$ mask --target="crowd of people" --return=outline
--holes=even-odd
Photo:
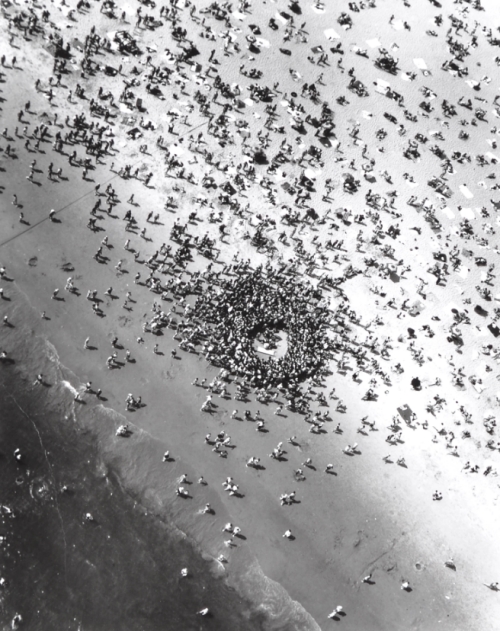
[[[202,293],[195,303],[193,315],[211,325],[208,335],[207,357],[210,361],[227,369],[233,374],[244,376],[252,387],[265,388],[275,386],[287,386],[296,391],[301,381],[318,373],[326,364],[329,357],[330,344],[327,335],[330,316],[327,306],[321,306],[321,291],[312,286],[287,274],[285,265],[279,270],[274,270],[270,264],[266,269],[259,268],[252,270],[248,262],[242,261],[233,266],[226,266],[227,279],[221,279],[219,291],[214,287]],[[258,355],[257,343],[261,342],[262,348],[272,353],[277,347],[280,332],[287,332],[287,351],[284,357],[263,359]]]
[[[313,40],[299,2],[292,0],[264,25],[248,24],[259,19],[259,7],[248,0],[208,4],[202,8],[189,0],[171,0],[167,6],[144,1],[132,15],[112,0],[100,4],[105,21],[87,28],[87,16],[95,7],[82,0],[73,9],[63,0],[60,7],[3,5],[11,46],[48,48],[54,58],[51,76],[36,76],[32,98],[18,108],[15,129],[3,128],[2,163],[6,169],[26,167],[26,185],[42,185],[43,174],[52,184],[73,176],[77,168],[88,187],[98,169],[108,164],[115,184],[93,183],[86,224],[96,242],[95,265],[111,263],[112,242],[98,233],[115,231],[115,211],[123,218],[124,252],[114,266],[119,284],[128,264],[134,268],[135,291],[107,288],[104,297],[122,297],[125,311],[153,299],[150,316],[142,319],[142,329],[122,347],[115,336],[112,347],[124,351],[124,363],[132,363],[130,346],[171,331],[180,351],[201,354],[221,371],[210,384],[196,378],[193,384],[210,392],[200,410],[213,412],[213,397],[276,404],[276,416],[285,409],[302,414],[312,433],[325,434],[324,424],[348,408],[333,388],[327,397],[324,390],[331,375],[351,375],[354,385],[366,381],[365,401],[374,401],[406,372],[393,353],[396,344],[406,342],[410,366],[423,366],[426,352],[415,340],[445,334],[443,344],[461,352],[472,303],[496,338],[500,308],[492,308],[495,263],[485,256],[500,253],[491,221],[499,207],[493,198],[475,212],[453,203],[461,219],[450,229],[438,212],[452,218],[450,176],[471,162],[493,169],[482,183],[482,189],[497,190],[494,153],[448,151],[443,134],[456,133],[457,141],[468,141],[487,126],[485,104],[500,118],[500,104],[488,92],[491,77],[471,80],[475,103],[462,95],[455,105],[437,93],[418,81],[432,82],[431,72],[420,62],[420,74],[400,69],[404,62],[379,44],[373,63],[386,76],[404,75],[409,94],[401,94],[379,80],[373,84],[387,109],[373,138],[360,122],[344,119],[351,98],[373,98],[358,59],[371,60],[367,50],[338,44],[330,48]],[[480,0],[455,0],[450,16],[444,16],[437,1],[430,39],[440,33],[446,58],[440,69],[458,79],[469,76],[466,59],[475,59],[475,48],[500,44],[492,29],[474,18],[482,9]],[[413,325],[395,335],[390,322],[421,315],[429,287],[424,272],[436,277],[436,288],[446,287],[453,274],[464,272],[469,260],[487,271],[454,311],[452,325],[440,326],[437,313],[416,331]],[[263,58],[272,41],[284,69],[289,63],[291,42],[301,53],[307,46],[310,77],[290,67],[280,81],[270,82]],[[393,181],[402,177],[408,186],[416,185],[414,175],[397,171],[415,167],[424,155],[436,173],[425,196],[404,199]],[[452,386],[463,392],[468,384],[480,393],[495,369],[489,364],[481,375],[457,365],[459,354],[451,356]],[[387,443],[401,446],[403,426],[428,428],[429,420],[397,410]],[[144,211],[134,197],[169,182],[163,212]],[[360,0],[338,15],[338,28],[351,32],[361,11],[377,12],[377,2]],[[65,209],[47,209],[43,219],[26,209],[19,213],[20,236],[43,220],[61,221]],[[445,441],[446,452],[460,458],[454,431],[443,425],[432,441]],[[19,53],[1,56],[1,81],[13,82]],[[224,431],[205,439],[221,457],[227,457],[231,439]],[[424,265],[408,256],[409,229],[424,243]],[[82,45],[64,36],[58,25],[58,9],[78,32]],[[95,314],[102,319],[106,308],[93,285],[86,293]],[[474,436],[495,435],[495,414],[482,418]],[[438,392],[421,413],[437,416],[448,403]],[[414,113],[406,105],[415,83],[424,99]],[[125,412],[141,409],[142,397],[129,393]],[[236,77],[225,60],[237,54],[244,58]],[[365,416],[356,432],[369,436],[376,424]],[[478,351],[488,362],[500,353],[491,343]],[[409,291],[391,287],[410,278],[416,288],[414,302]],[[10,190],[14,208],[23,207],[24,189]],[[159,56],[155,36],[168,37],[171,48]],[[473,425],[472,414],[462,406],[454,410],[465,424]],[[110,371],[122,366],[116,349],[105,362]],[[121,187],[137,182],[124,210]],[[391,150],[394,174],[378,167]],[[411,32],[411,25],[392,16],[388,24]],[[295,491],[281,494],[281,505],[294,504]],[[65,290],[79,296],[73,276],[66,280]],[[228,477],[224,489],[235,495],[239,487]],[[347,456],[359,454],[357,442],[343,449]],[[251,456],[246,467],[260,469],[260,457]],[[124,423],[117,428],[118,436],[130,436],[130,427]],[[256,413],[257,431],[266,432],[265,420]],[[47,99],[49,110],[40,115],[39,97]],[[482,470],[467,462],[462,470],[469,474]],[[284,455],[280,444],[269,456],[278,460]],[[75,400],[94,392],[89,382]],[[304,469],[295,470],[294,480],[305,481]],[[367,292],[360,302],[355,295],[367,282]],[[495,466],[487,465],[483,475],[496,475]],[[465,183],[459,189],[468,200],[472,198]],[[431,114],[439,130],[428,132]],[[498,450],[498,443],[488,438],[487,449]],[[411,380],[411,389],[421,390],[420,379]],[[327,617],[336,619],[343,611],[339,606]],[[313,9],[320,14],[326,9],[318,0]],[[153,345],[153,354],[161,355],[160,340]],[[462,439],[472,438],[472,428],[462,431]],[[337,82],[334,100],[329,91],[331,81]],[[178,486],[177,495],[187,497],[186,487]],[[431,499],[440,501],[444,495],[437,489]],[[51,299],[60,300],[59,289],[53,289]],[[324,473],[334,473],[334,465],[327,464]],[[443,376],[428,386],[441,387]],[[1,267],[0,283],[9,272]],[[171,359],[182,356],[174,347]],[[407,467],[404,456],[396,464]],[[7,312],[2,323],[11,325]]]

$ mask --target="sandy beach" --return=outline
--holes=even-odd
[[[83,2],[19,3],[5,0],[0,25],[2,119],[0,221],[0,316],[8,319],[0,329],[0,378],[6,394],[16,381],[59,415],[56,420],[82,436],[81,461],[91,446],[96,469],[150,516],[151,528],[164,523],[204,560],[199,565],[239,596],[250,629],[449,630],[497,629],[499,564],[498,387],[497,205],[498,33],[500,9],[495,2],[277,2],[136,4]],[[326,311],[329,326],[318,325],[310,342],[317,363],[299,374],[270,381],[244,370],[252,358],[242,340],[204,318],[199,304],[237,295],[246,273],[244,263],[261,272],[271,300],[283,289],[292,305],[306,291],[309,306],[289,317],[294,331],[268,324],[251,333],[263,373],[292,353],[285,340]],[[177,621],[177,628],[223,628],[224,595],[205,603],[197,593],[188,616]],[[57,621],[25,614],[4,566],[0,570],[10,588],[1,599],[2,628],[10,628],[19,613],[28,629],[57,628]],[[76,614],[70,629],[162,629],[161,620],[99,620],[98,610],[91,623]],[[160,534],[140,542],[140,528],[118,545],[126,559],[133,538],[153,558]],[[15,463],[12,450],[2,447],[2,467],[26,467],[25,477],[36,476],[36,467]],[[17,521],[30,508],[9,493]],[[247,301],[242,318],[255,310],[260,293]],[[71,531],[72,512],[61,517],[61,532]],[[263,345],[277,333],[281,340],[276,351]],[[242,529],[239,536],[222,531],[227,522]],[[228,479],[239,488],[231,495],[222,484]],[[0,414],[2,432],[9,428],[9,416]],[[107,575],[95,571],[105,592]],[[239,387],[246,388],[245,400],[236,400]],[[250,458],[260,458],[260,467],[247,466]],[[59,481],[55,456],[50,468]],[[279,497],[296,492],[289,504]],[[127,405],[128,394],[142,403]],[[196,615],[205,606],[213,616]]]

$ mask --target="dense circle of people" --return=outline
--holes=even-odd
[[[256,386],[269,386],[284,385],[310,377],[327,362],[329,344],[327,333],[329,313],[322,300],[322,292],[309,284],[298,281],[269,266],[264,269],[260,266],[254,270],[243,268],[238,270],[238,274],[223,281],[219,292],[212,288],[197,299],[194,313],[212,325],[210,340],[212,361],[234,372],[247,375]],[[286,331],[288,338],[288,349],[283,357],[263,359],[258,356],[255,344],[258,339],[271,348],[276,346],[276,334],[280,331]]]

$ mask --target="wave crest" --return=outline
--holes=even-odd
[[[250,601],[259,604],[256,610],[266,615],[264,625],[267,631],[278,631],[282,630],[291,631],[321,631],[320,627],[313,618],[300,603],[292,599],[284,587],[264,574],[257,560],[253,560],[247,566],[245,571],[236,576],[233,576],[231,582],[241,595]]]

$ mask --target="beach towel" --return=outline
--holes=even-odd
[[[330,41],[341,38],[340,37],[340,36],[335,30],[331,28],[324,31],[324,33],[328,40]]]
[[[413,59],[413,61],[416,67],[421,70],[427,70],[427,66],[425,61],[423,60],[425,59],[418,58],[417,59]]]
[[[474,196],[465,184],[460,186],[459,187],[459,188],[463,195],[468,199],[472,199]]]

